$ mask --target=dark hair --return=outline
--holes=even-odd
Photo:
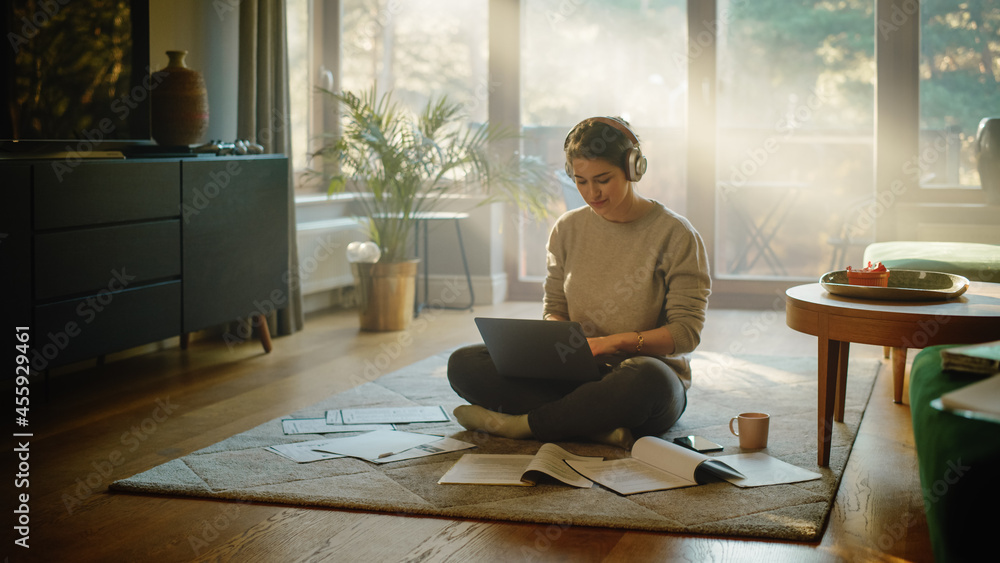
[[[628,127],[628,123],[619,117],[605,118],[594,117],[583,120],[570,131],[564,142],[564,150],[567,163],[571,164],[573,160],[578,158],[593,159],[602,159],[620,168],[625,171],[627,155],[629,150],[635,145],[625,132],[606,122],[610,120],[617,121]]]

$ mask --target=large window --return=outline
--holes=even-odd
[[[1000,96],[1000,3],[988,0],[972,2],[925,1],[921,3],[920,96],[920,149],[921,184],[928,188],[979,188],[980,181],[976,163],[975,143],[978,124],[982,118],[997,115]]]
[[[311,25],[312,13],[310,0],[286,0],[286,18],[288,45],[290,91],[289,96],[292,153],[290,157],[290,164],[295,171],[301,172],[309,165],[308,156],[312,148],[311,138],[319,132],[317,124],[312,123],[316,118],[312,106],[313,87],[316,83],[313,73],[313,53],[311,47]],[[302,192],[299,183],[296,190]]]
[[[342,0],[341,48],[342,88],[349,91],[362,91],[377,83],[380,91],[393,91],[393,97],[413,112],[421,110],[432,95],[446,94],[452,101],[462,103],[471,122],[486,121],[488,94],[487,63],[487,0]]]
[[[380,93],[392,91],[393,98],[407,111],[420,112],[432,96],[447,95],[451,101],[461,103],[470,123],[486,122],[490,84],[487,75],[487,0],[343,0],[339,1],[305,0],[287,0],[293,134],[293,167],[300,172],[319,163],[309,161],[308,156],[322,142],[324,124],[331,123],[323,114],[331,115],[332,99],[317,91],[317,86],[328,90],[365,91],[376,85]],[[325,61],[324,34],[323,23],[340,26],[332,36],[340,38],[339,53]],[[299,193],[321,193],[326,187],[317,183],[304,183],[310,176],[299,175]]]
[[[1000,4],[993,0],[959,2],[921,1],[920,25],[919,92],[919,141],[916,158],[907,165],[918,176],[915,189],[902,195],[896,219],[896,237],[916,240],[977,242],[995,244],[1000,238],[1000,213],[986,203],[994,199],[981,186],[976,147],[979,123],[984,118],[997,116],[1000,96]]]
[[[1000,226],[980,187],[975,151],[976,130],[981,118],[1000,114],[1000,1],[924,0],[617,0],[287,0],[293,89],[294,167],[303,169],[309,144],[332,124],[313,92],[316,84],[355,91],[377,83],[382,91],[392,90],[405,107],[417,112],[434,93],[464,103],[471,124],[493,115],[520,122],[523,154],[543,159],[564,186],[565,197],[554,203],[554,214],[581,203],[563,169],[562,143],[569,128],[592,115],[618,115],[632,122],[649,160],[649,171],[638,190],[691,218],[709,244],[717,292],[766,294],[860,261],[865,245],[879,238],[997,242]],[[505,247],[518,255],[507,263],[511,284],[537,285],[544,275],[544,246],[551,223],[521,220]],[[903,192],[879,199],[898,177],[909,183]],[[876,91],[876,78],[885,69],[900,69],[888,78]]]
[[[525,0],[522,4],[523,35],[520,55],[522,80],[521,103],[525,154],[545,160],[563,186],[563,198],[554,202],[553,215],[584,204],[573,182],[565,175],[563,145],[567,132],[578,122],[590,116],[620,116],[629,122],[639,137],[649,164],[647,173],[637,186],[640,192],[684,214],[686,202],[685,173],[685,112],[687,96],[686,17],[685,0],[567,2],[563,0]],[[545,242],[553,220],[537,224],[526,220],[521,224],[519,272],[520,281],[539,281],[545,276]]]
[[[755,0],[751,2],[719,2],[718,20],[717,193],[715,273],[722,276],[816,278],[826,271],[858,263],[868,232],[844,233],[854,216],[873,197],[874,43],[874,1],[816,2],[809,0]]]

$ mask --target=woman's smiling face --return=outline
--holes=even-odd
[[[615,222],[627,222],[634,219],[635,203],[634,193],[622,169],[605,160],[598,158],[593,159],[577,158],[572,161],[575,182],[580,194],[591,208],[604,219]]]

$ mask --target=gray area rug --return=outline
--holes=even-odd
[[[348,457],[300,465],[263,449],[271,445],[319,439],[322,435],[283,435],[279,418],[203,449],[110,485],[114,491],[164,494],[439,516],[444,517],[606,527],[625,529],[810,541],[820,538],[881,362],[874,360],[850,362],[845,423],[835,423],[830,467],[817,467],[816,359],[696,353],[693,359],[694,386],[689,393],[689,408],[665,438],[697,433],[726,446],[718,455],[739,454],[738,439],[728,431],[728,419],[739,412],[762,411],[771,414],[769,445],[765,452],[786,462],[823,474],[821,479],[801,483],[741,489],[724,482],[672,490],[621,496],[596,484],[592,489],[576,489],[554,481],[527,487],[440,485],[436,482],[463,453],[536,453],[540,442],[511,440],[465,431],[455,423],[408,425],[399,429],[443,434],[478,445],[476,449],[380,465]],[[445,373],[448,353],[442,353],[334,396],[284,418],[322,417],[327,409],[442,404],[448,412],[463,402],[449,387]],[[585,456],[627,457],[627,452],[615,447],[584,443],[561,443],[569,451]]]

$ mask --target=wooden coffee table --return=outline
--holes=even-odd
[[[971,282],[969,288],[962,296],[946,301],[921,302],[868,300],[851,298],[830,294],[818,283],[797,286],[786,290],[786,323],[792,329],[818,337],[818,428],[819,440],[818,465],[829,465],[833,421],[843,422],[849,348],[850,342],[891,347],[895,349],[918,348],[941,344],[970,344],[1000,339],[1000,284]],[[897,402],[902,398],[903,371],[894,369],[894,397]]]

